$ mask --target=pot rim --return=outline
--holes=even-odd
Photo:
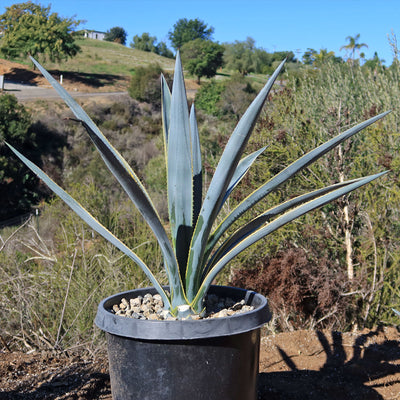
[[[152,340],[182,340],[201,339],[239,334],[251,331],[260,328],[271,319],[271,315],[268,304],[268,300],[262,295],[253,291],[239,288],[212,285],[208,294],[215,294],[221,297],[230,297],[237,301],[244,299],[246,304],[254,306],[254,310],[226,317],[195,320],[145,320],[129,318],[113,314],[111,310],[113,305],[118,303],[124,297],[128,299],[149,293],[156,294],[154,287],[141,288],[123,292],[107,297],[100,302],[94,322],[100,329],[108,333],[133,339]]]

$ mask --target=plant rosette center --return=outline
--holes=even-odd
[[[116,315],[129,318],[147,320],[178,320],[164,306],[161,296],[158,294],[153,295],[148,293],[143,296],[138,296],[129,300],[123,297],[118,304],[114,304],[110,311]],[[222,298],[214,294],[206,295],[204,303],[204,311],[200,314],[191,314],[183,319],[194,320],[229,317],[238,314],[254,310],[254,306],[246,304],[245,300],[236,301],[231,298]],[[188,312],[190,307],[187,305],[177,306],[179,307],[186,307]],[[186,311],[180,308],[179,313],[182,314]]]

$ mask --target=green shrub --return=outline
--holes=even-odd
[[[379,70],[374,74],[357,66],[351,68],[345,64],[329,64],[287,78],[285,87],[272,94],[273,100],[267,103],[249,145],[250,152],[264,145],[269,145],[264,156],[254,165],[252,180],[241,188],[244,197],[261,181],[265,181],[306,152],[309,147],[317,145],[332,137],[358,120],[367,118],[384,110],[392,110],[388,117],[374,126],[368,127],[368,134],[355,137],[308,168],[299,176],[293,178],[275,194],[279,199],[267,198],[263,207],[268,208],[281,199],[293,197],[300,192],[321,184],[321,180],[337,181],[351,179],[377,166],[393,171],[382,180],[337,201],[336,206],[327,205],[316,212],[305,216],[301,224],[309,228],[304,231],[298,223],[285,227],[245,255],[235,266],[261,262],[253,255],[268,251],[271,258],[293,246],[305,249],[313,262],[317,259],[329,259],[340,274],[346,276],[352,287],[343,293],[352,293],[344,297],[349,304],[357,308],[357,321],[353,314],[347,315],[336,311],[331,317],[323,320],[317,327],[322,327],[331,320],[337,319],[337,326],[329,325],[335,329],[346,329],[354,324],[370,327],[380,322],[391,323],[394,319],[391,307],[398,307],[398,288],[400,284],[400,250],[398,238],[400,234],[400,164],[398,154],[400,148],[398,99],[400,95],[399,86],[399,70]],[[298,314],[298,309],[287,307],[290,323]],[[354,278],[348,279],[350,266],[354,271]],[[233,193],[231,208],[238,201]],[[347,234],[349,247],[344,246]],[[302,328],[308,328],[309,320]]]
[[[218,104],[221,98],[221,94],[224,90],[224,86],[223,82],[219,82],[215,80],[209,81],[211,82],[203,83],[200,88],[197,92],[195,98],[196,108],[205,112],[210,115],[217,116],[221,114]]]
[[[256,92],[249,81],[241,75],[234,75],[233,77],[224,83],[224,89],[217,104],[223,115],[230,117],[234,116],[237,122],[247,109],[247,105],[255,98]]]
[[[22,149],[27,154],[38,162],[40,162],[40,158],[35,154],[36,146],[36,136],[32,129],[32,120],[31,116],[24,106],[19,104],[15,96],[8,94],[2,94],[0,97],[0,203],[0,221],[10,218],[30,210],[31,205],[38,201],[37,188],[38,179],[28,173],[28,169],[24,167],[13,158],[9,156],[9,149],[4,145],[4,140]]]
[[[151,64],[145,67],[140,67],[136,68],[131,80],[128,90],[129,95],[134,99],[139,101],[144,102],[150,103],[160,109],[161,104],[160,91],[161,83],[160,77],[162,72],[167,79],[166,75],[158,64]]]
[[[250,82],[240,75],[234,75],[229,80],[221,81],[213,80],[201,86],[195,97],[196,108],[202,110],[208,114],[213,116],[230,118],[233,116],[237,122],[246,109],[248,104],[255,98],[255,91]]]

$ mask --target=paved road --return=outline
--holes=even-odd
[[[61,98],[54,89],[50,87],[48,88],[25,84],[20,83],[12,82],[6,80],[4,84],[4,92],[12,94],[16,96],[18,100],[23,101],[31,100],[36,99],[44,99]],[[74,97],[86,97],[109,96],[119,96],[126,95],[128,92],[95,92],[91,93],[77,92],[69,92]]]

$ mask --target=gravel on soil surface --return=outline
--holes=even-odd
[[[161,296],[158,294],[152,295],[148,293],[148,294],[127,300],[124,297],[119,304],[115,304],[111,311],[117,315],[136,319],[159,320],[175,320],[176,318],[171,315],[168,310],[164,310],[164,305]],[[244,300],[236,302],[230,298],[220,298],[213,294],[206,296],[205,305],[205,310],[204,315],[199,315],[197,314],[188,316],[188,319],[194,319],[219,318],[231,316],[238,313],[242,313],[250,311],[255,308],[252,306],[246,305]]]

